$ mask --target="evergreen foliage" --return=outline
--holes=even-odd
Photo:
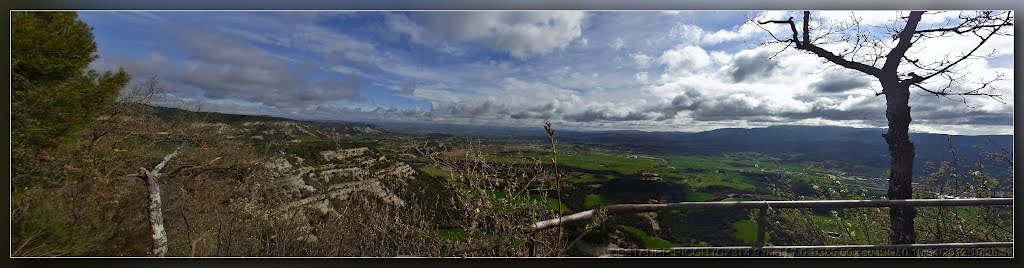
[[[81,130],[96,118],[98,114],[115,101],[120,91],[131,79],[129,74],[122,69],[117,72],[87,70],[89,64],[97,58],[97,49],[90,27],[78,19],[75,12],[12,12],[11,71],[12,82],[11,89],[12,143],[15,150],[27,150],[31,153],[37,153],[42,160],[50,160],[49,151],[63,139]]]

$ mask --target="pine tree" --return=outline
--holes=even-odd
[[[36,155],[41,160],[50,160],[49,151],[63,139],[76,133],[97,117],[100,112],[115,101],[120,91],[130,80],[130,76],[122,69],[115,73],[109,71],[101,73],[87,68],[97,57],[97,49],[90,27],[79,19],[75,12],[12,12],[11,21],[11,83],[12,146],[14,150]]]

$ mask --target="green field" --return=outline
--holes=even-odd
[[[598,194],[590,194],[585,197],[585,201],[584,203],[587,208],[593,208],[608,205],[617,204],[621,202],[614,198]]]
[[[741,220],[733,223],[732,225],[735,231],[735,237],[745,244],[752,244],[756,243],[757,239],[757,223],[752,220]],[[771,237],[767,234],[765,234],[766,241]]]
[[[577,172],[571,172],[569,177],[569,181],[572,183],[581,184],[587,183],[594,182],[597,180],[596,175],[587,173]]]
[[[642,239],[644,243],[646,248],[651,249],[660,249],[676,247],[680,247],[681,245],[662,239],[657,237],[651,236],[642,230],[638,228],[626,225],[617,225],[621,228],[626,231],[634,234],[638,236]]]
[[[613,172],[626,175],[638,173],[642,171],[652,172],[661,176],[680,179],[687,184],[694,188],[701,188],[711,186],[722,186],[742,190],[753,189],[757,184],[755,180],[744,176],[739,171],[753,171],[753,163],[765,167],[768,163],[745,161],[737,162],[730,156],[678,156],[664,157],[668,163],[656,160],[627,158],[621,155],[583,152],[570,155],[563,155],[558,158],[559,164],[576,168],[601,172]],[[571,172],[570,181],[574,183],[589,183],[595,180],[594,174],[588,174],[581,172]],[[544,155],[535,153],[534,157],[544,157]]]
[[[615,171],[624,174],[630,174],[639,172],[642,170],[652,170],[659,166],[663,166],[665,164],[659,161],[643,159],[633,159],[615,155],[589,153],[587,154],[577,154],[559,157],[558,161],[560,164],[592,170],[600,170]]]
[[[691,190],[686,192],[684,202],[707,202],[734,193],[739,195],[722,200],[724,201],[767,200],[787,199],[757,191],[774,179],[783,178],[791,182],[794,192],[798,188],[806,191],[813,184],[828,180],[824,173],[835,168],[823,168],[813,163],[780,163],[778,158],[757,153],[737,153],[714,155],[690,155],[665,153],[645,155],[653,158],[629,158],[630,153],[617,153],[578,146],[562,147],[561,143],[557,161],[567,181],[584,192],[576,197],[583,200],[563,200],[561,214],[573,212],[565,204],[583,205],[581,209],[590,209],[602,206],[623,203],[611,193],[596,193],[587,185],[604,183],[611,179],[618,179],[644,177],[659,177],[666,183],[687,185]],[[505,152],[500,149],[488,149],[484,154],[491,161],[499,163],[512,163],[550,167],[550,153],[542,151]],[[745,245],[756,243],[758,227],[754,221],[745,219],[730,223],[722,222],[734,233],[725,235],[727,240],[720,241],[716,239],[709,243],[720,246],[740,242]],[[647,233],[641,229],[627,225],[619,225],[621,230],[634,234],[642,240],[647,248],[667,248],[681,245]],[[559,201],[552,197],[542,198],[535,193],[521,200],[531,200],[554,211],[559,207]],[[838,230],[838,224],[830,216],[814,215],[812,221],[827,231]],[[430,165],[418,168],[422,172],[435,177],[448,177],[449,172]],[[852,187],[866,187],[855,182]]]
[[[450,172],[437,167],[432,165],[426,165],[428,166],[419,167],[419,171],[436,178],[446,178],[450,176],[451,174]]]
[[[751,179],[737,173],[728,172],[726,173],[705,173],[697,174],[694,179],[688,181],[690,186],[694,188],[701,188],[711,186],[722,186],[741,190],[745,190],[754,188],[756,184]]]
[[[686,201],[689,202],[702,202],[714,199],[715,197],[713,194],[700,192],[694,192],[690,193],[687,193],[686,197]]]
[[[599,182],[597,173],[612,177],[636,174],[645,171],[667,179],[686,184],[695,189],[713,186],[727,187],[739,190],[750,190],[760,186],[759,177],[747,177],[751,174],[781,170],[794,171],[802,171],[808,168],[803,166],[777,165],[778,158],[754,153],[740,153],[716,155],[700,155],[660,154],[652,156],[666,161],[641,158],[629,158],[625,154],[597,152],[587,149],[571,147],[575,149],[560,151],[557,157],[559,166],[566,166],[583,170],[568,172],[568,181],[577,184],[586,184]],[[517,153],[486,153],[489,160],[501,163],[538,164],[545,165],[550,164],[550,153],[534,151]]]

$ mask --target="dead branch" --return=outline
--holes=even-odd
[[[167,239],[164,227],[160,189],[160,181],[163,176],[160,172],[179,152],[180,147],[162,158],[164,159],[151,170],[140,167],[140,173],[136,176],[143,180],[146,186],[148,192],[149,208],[149,217],[151,229],[151,236],[153,240],[150,255],[158,257],[164,257],[167,251]]]

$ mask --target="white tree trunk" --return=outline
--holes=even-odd
[[[166,233],[164,228],[162,210],[162,204],[160,190],[160,180],[163,175],[160,171],[170,160],[178,154],[178,148],[174,152],[164,157],[163,161],[154,167],[155,168],[148,172],[145,168],[141,168],[140,176],[145,183],[146,188],[148,192],[149,210],[149,217],[151,228],[152,248],[149,256],[161,257],[165,256],[167,249],[167,240]]]
[[[148,193],[149,207],[149,217],[151,228],[151,236],[153,240],[150,256],[163,257],[167,251],[167,239],[163,224],[162,209],[162,204],[159,185],[159,174],[155,172],[147,172],[145,180]]]

